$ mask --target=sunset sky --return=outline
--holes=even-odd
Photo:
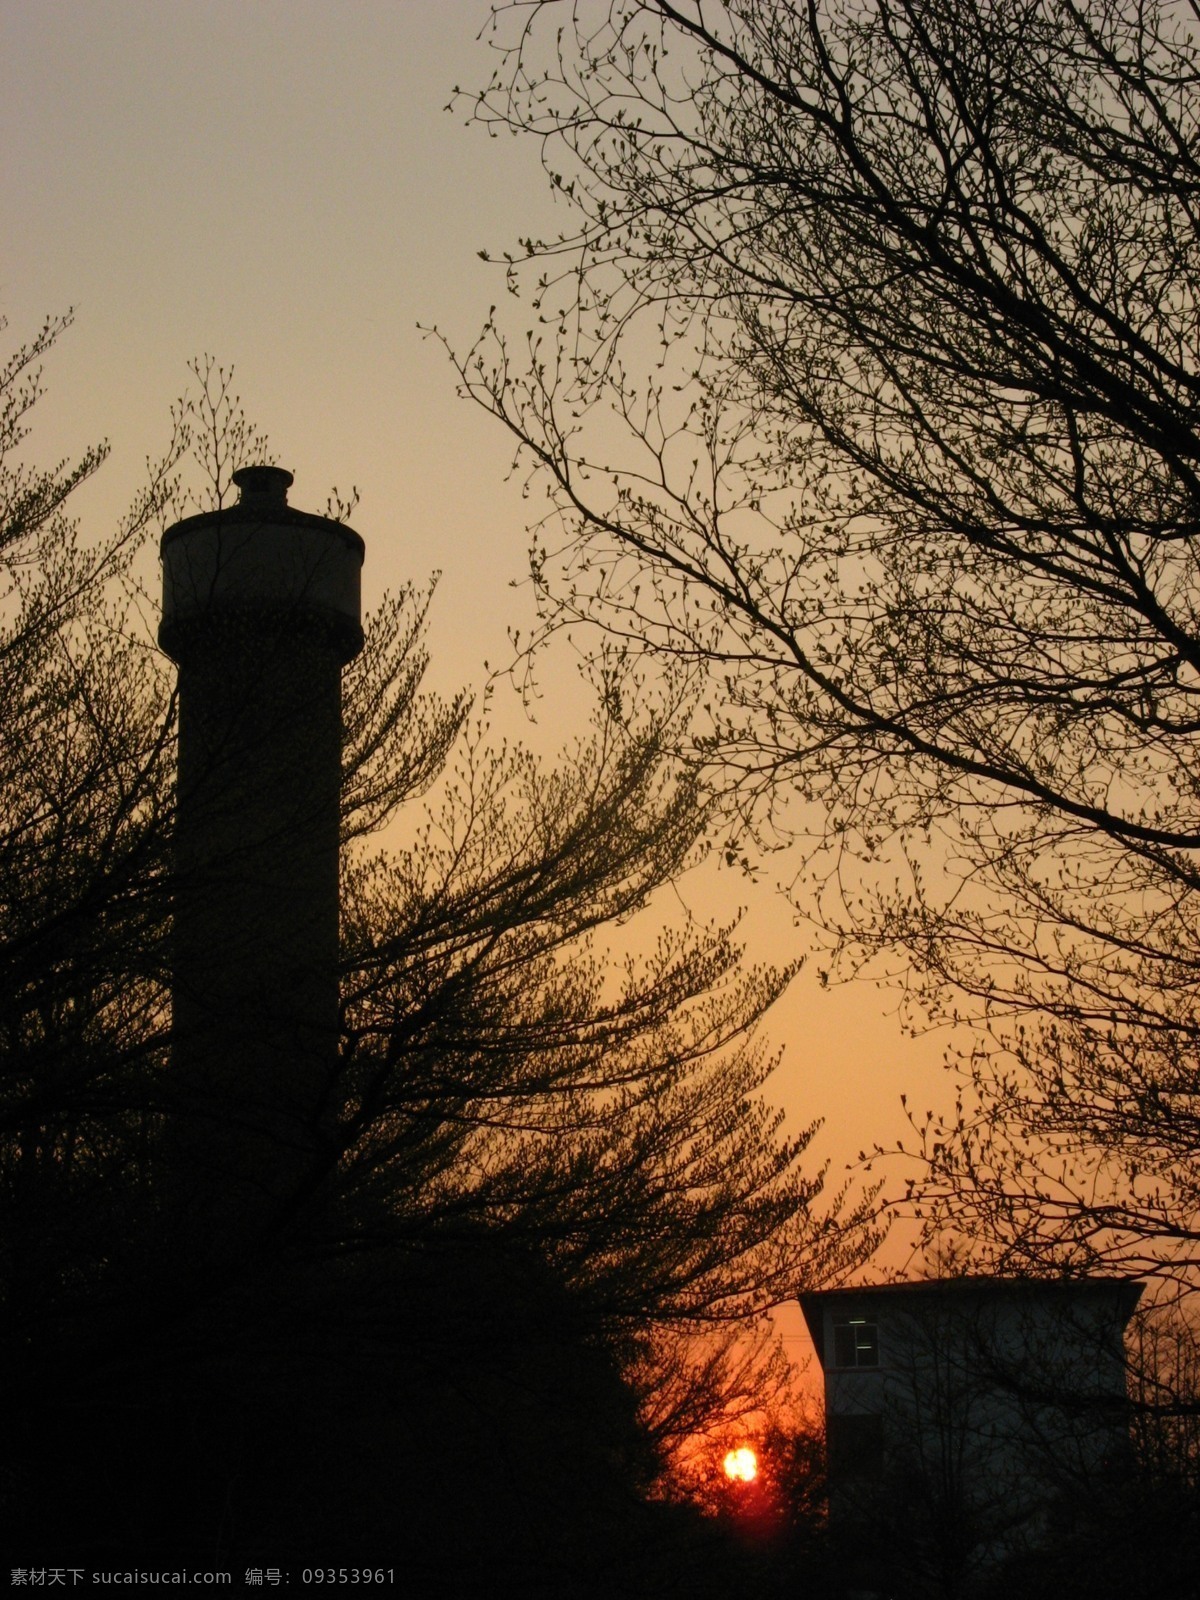
[[[143,461],[166,444],[170,403],[188,384],[187,361],[204,352],[235,366],[243,403],[296,477],[292,504],[319,511],[332,485],[363,493],[354,524],[367,542],[366,600],[401,580],[443,570],[431,636],[437,685],[478,684],[510,655],[506,629],[530,625],[524,506],[517,483],[505,481],[511,451],[496,425],[458,398],[444,352],[417,327],[434,323],[464,346],[503,292],[501,272],[478,258],[547,223],[553,212],[532,142],[490,139],[444,109],[455,85],[480,86],[490,73],[485,0],[104,0],[0,0],[4,248],[0,256],[0,298],[8,348],[34,334],[44,316],[75,307],[76,322],[52,359],[30,451],[45,466],[107,437],[113,458],[78,502],[85,526],[116,516],[137,484]],[[938,1064],[945,1041],[906,1039],[893,1015],[896,996],[861,984],[826,994],[806,972],[770,1021],[771,1038],[787,1050],[773,1091],[795,1127],[826,1118],[817,1149],[839,1171],[864,1143],[904,1133],[900,1093],[935,1104],[950,1098]],[[681,885],[683,899],[708,915],[748,902],[752,952],[781,958],[801,949],[801,933],[772,886],[787,866],[773,861],[758,887],[728,872]],[[525,726],[520,703],[501,686],[496,717],[511,734]],[[570,739],[573,697],[550,709],[555,744]]]

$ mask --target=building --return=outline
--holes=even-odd
[[[1117,1279],[1038,1280],[967,1277],[804,1294],[801,1304],[824,1375],[831,1524],[854,1553],[856,1587],[868,1594],[890,1589],[897,1563],[923,1574],[930,1592],[970,1593],[973,1579],[1044,1540],[1057,1509],[1092,1495],[1124,1463],[1129,1443],[1123,1334],[1142,1287]]]
[[[260,464],[233,473],[241,497],[235,504],[186,518],[162,536],[163,598],[159,643],[178,666],[178,790],[175,835],[172,1086],[179,1169],[193,1173],[211,1215],[213,1195],[224,1194],[231,1227],[244,1229],[250,1216],[290,1195],[320,1163],[339,1051],[339,863],[343,668],[361,649],[360,590],[364,542],[344,524],[288,506],[289,471]]]

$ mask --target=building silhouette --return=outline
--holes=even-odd
[[[815,1292],[800,1297],[824,1376],[831,1525],[851,1557],[853,1586],[865,1594],[892,1593],[898,1567],[929,1594],[970,1594],[1001,1562],[1040,1548],[1064,1504],[1084,1504],[1124,1471],[1130,1446],[1123,1333],[1141,1294],[1141,1285],[1115,1279],[1040,1280],[967,1277]]]
[[[274,466],[250,466],[234,473],[238,503],[179,521],[162,538],[163,598],[159,643],[178,665],[178,784],[174,908],[172,1086],[183,1154],[213,1193],[217,1176],[230,1210],[276,1202],[319,1155],[337,1058],[342,667],[361,649],[360,588],[364,543],[348,526],[287,505],[292,474]]]

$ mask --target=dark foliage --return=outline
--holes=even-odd
[[[306,1136],[276,1161],[279,1119],[254,1071],[222,1081],[218,1117],[172,1069],[169,1037],[175,768],[173,677],[146,629],[154,608],[139,580],[148,535],[186,509],[189,443],[208,478],[202,501],[220,505],[241,450],[263,454],[220,368],[198,365],[199,396],[179,408],[173,444],[129,520],[105,543],[84,541],[63,506],[104,452],[40,475],[17,463],[44,356],[62,328],[52,324],[4,370],[0,625],[0,1327],[7,1459],[0,1494],[26,1563],[175,1561],[402,1565],[467,1593],[483,1571],[543,1571],[570,1592],[627,1592],[659,1567],[666,1526],[690,1540],[696,1524],[643,1501],[672,1433],[644,1421],[678,1340],[757,1311],[810,1277],[842,1271],[868,1240],[862,1209],[843,1220],[798,1164],[808,1136],[785,1141],[759,1092],[772,1063],[753,1039],[755,1024],[788,975],[743,970],[729,929],[664,928],[648,956],[603,957],[592,942],[630,919],[693,858],[706,828],[706,797],[667,752],[668,704],[627,722],[614,695],[559,771],[486,744],[462,697],[446,704],[422,691],[424,597],[409,589],[377,609],[345,686],[342,1033]],[[433,786],[437,795],[401,843],[407,809]],[[286,1170],[250,1205],[249,1179]],[[694,1390],[688,1417],[721,1401]]]

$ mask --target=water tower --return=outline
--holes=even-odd
[[[277,467],[253,466],[234,473],[239,503],[179,521],[162,536],[163,609],[158,641],[178,666],[178,792],[174,936],[172,1086],[184,1149],[237,1205],[252,1193],[278,1199],[319,1156],[337,1058],[341,671],[361,648],[360,587],[364,543],[347,525],[287,505],[291,474]]]

